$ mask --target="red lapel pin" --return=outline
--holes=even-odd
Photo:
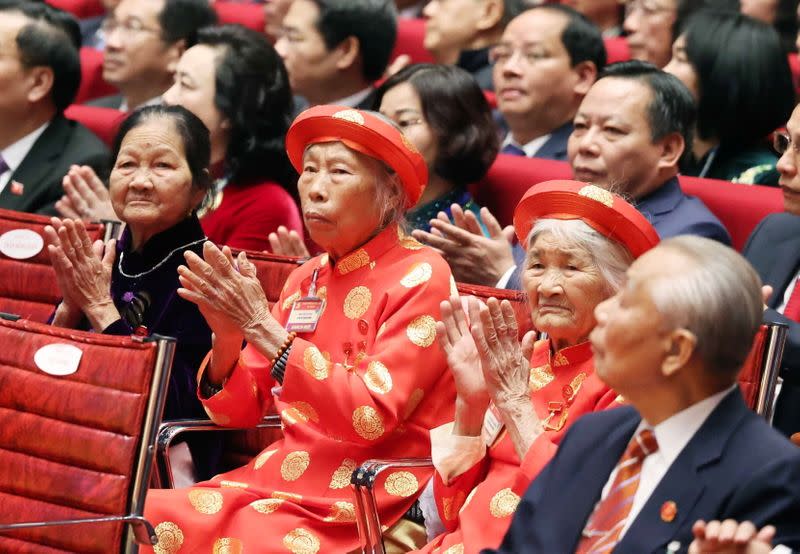
[[[670,500],[663,503],[660,510],[660,514],[662,521],[668,523],[672,522],[675,518],[677,514],[677,506],[675,502]]]
[[[12,180],[10,184],[10,192],[15,195],[22,195],[24,192],[24,185],[16,180]]]

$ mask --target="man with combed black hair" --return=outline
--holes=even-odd
[[[62,196],[61,181],[71,164],[86,164],[102,174],[106,171],[109,153],[102,142],[86,128],[64,117],[63,112],[73,101],[79,87],[81,75],[79,54],[80,32],[78,24],[72,16],[43,3],[0,0],[0,208],[29,212],[55,214],[54,203]]]
[[[364,109],[372,108],[373,83],[382,77],[390,58],[397,34],[396,10],[392,0],[294,0],[284,18],[280,37],[274,46],[286,65],[293,93],[302,97],[311,105],[333,104]]]

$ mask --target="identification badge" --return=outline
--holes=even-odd
[[[504,424],[497,409],[493,403],[491,403],[485,414],[482,431],[482,437],[487,447],[490,447],[496,440],[503,428]]]
[[[307,297],[299,299],[294,302],[285,329],[290,332],[301,333],[309,333],[315,331],[317,325],[325,305],[325,301],[316,297]]]

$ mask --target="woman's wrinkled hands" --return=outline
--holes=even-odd
[[[114,211],[107,188],[90,166],[71,166],[62,180],[62,184],[65,194],[56,202],[55,207],[62,217],[90,221],[115,220],[119,219]]]
[[[518,326],[511,303],[507,300],[499,301],[491,297],[486,304],[479,307],[477,317],[472,320],[470,331],[476,346],[488,392],[495,405],[502,411],[508,406],[520,403],[530,404],[529,382],[530,372],[530,361],[536,336],[533,331],[527,332],[520,344],[518,337]]]
[[[50,226],[45,227],[44,231],[48,246],[48,253],[55,272],[58,285],[61,290],[65,309],[73,312],[79,309],[89,318],[95,328],[104,328],[105,324],[113,322],[118,316],[111,295],[111,280],[115,255],[115,243],[113,239],[104,244],[101,240],[92,242],[82,221],[76,220],[52,218]]]

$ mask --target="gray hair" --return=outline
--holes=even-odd
[[[385,164],[381,162],[381,165],[385,167],[387,175],[379,177],[376,186],[375,201],[380,211],[380,216],[381,228],[393,222],[403,225],[406,211],[407,194],[401,183],[398,175],[390,168]]]
[[[613,294],[620,290],[626,280],[626,271],[633,261],[633,256],[622,244],[601,234],[582,220],[565,220],[544,218],[536,221],[528,237],[528,252],[539,236],[545,233],[550,233],[560,242],[564,243],[565,247],[576,247],[586,251],[599,271],[606,284],[609,294]]]
[[[684,328],[693,333],[697,340],[696,351],[709,371],[736,374],[744,363],[763,318],[763,303],[760,278],[751,265],[736,251],[711,239],[686,235],[665,240],[658,248],[669,249],[683,257],[687,263],[678,272],[672,271],[649,288],[651,297],[659,312],[673,328]]]

